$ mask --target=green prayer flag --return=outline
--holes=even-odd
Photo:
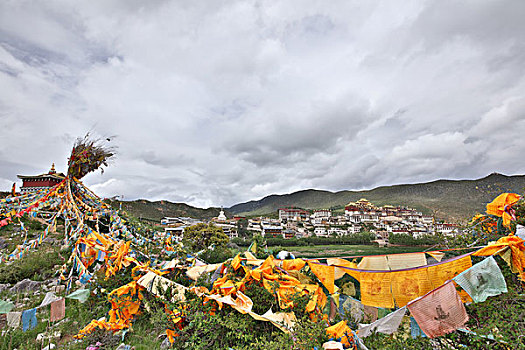
[[[0,300],[0,314],[5,314],[9,312],[14,308],[14,304],[10,302],[2,300]]]
[[[90,290],[88,289],[80,289],[66,296],[66,298],[68,298],[78,300],[82,303],[83,303],[87,300],[90,295]]]
[[[474,302],[483,302],[490,296],[498,295],[507,292],[507,286],[504,278],[494,258],[492,256],[466,270],[454,278],[454,279],[472,298]]]

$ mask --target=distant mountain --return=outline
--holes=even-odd
[[[159,221],[164,217],[190,217],[200,219],[208,219],[219,216],[220,208],[211,208],[203,209],[194,207],[184,203],[173,203],[165,200],[152,202],[144,199],[138,199],[140,200],[128,201],[112,201],[111,206],[116,209],[122,204],[122,209],[126,211],[130,214],[138,218],[143,218],[155,221]],[[226,215],[231,216],[226,210]]]
[[[395,205],[409,206],[420,210],[424,213],[455,222],[460,222],[469,218],[478,212],[484,212],[486,204],[502,192],[513,192],[522,194],[525,187],[525,175],[508,176],[494,173],[486,177],[475,180],[441,180],[425,183],[388,186],[379,187],[371,190],[357,191],[345,191],[333,192],[310,189],[283,195],[270,195],[260,200],[237,204],[227,209],[232,213],[245,216],[260,215],[276,212],[280,207],[294,206],[306,209],[327,209],[342,210],[347,203],[364,198],[379,206],[388,204]]]

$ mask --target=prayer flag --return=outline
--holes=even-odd
[[[406,312],[406,307],[403,307],[370,324],[364,325],[360,324],[358,333],[359,337],[363,338],[369,336],[373,332],[377,332],[387,334],[391,334],[395,332],[398,328]]]
[[[407,253],[405,254],[395,254],[387,255],[388,264],[391,270],[403,269],[417,267],[427,265],[425,253]]]
[[[308,261],[308,264],[311,270],[326,288],[330,294],[333,294],[335,290],[334,278],[335,271],[333,266],[329,266],[313,262],[312,263]]]
[[[365,305],[388,308],[394,308],[394,301],[391,288],[391,283],[392,273],[388,272],[360,272],[360,277],[359,279],[361,287],[361,302]]]
[[[44,298],[39,307],[42,307],[50,304],[55,301],[60,300],[60,298],[56,296],[53,292],[47,292]]]
[[[2,300],[0,300],[0,314],[4,314],[9,312],[14,308],[14,304],[10,302]]]
[[[367,270],[381,270],[388,271],[389,269],[387,258],[384,254],[380,256],[369,256],[363,257],[359,264],[357,266],[358,269]]]
[[[22,313],[20,312],[10,312],[8,313],[7,314],[7,322],[8,326],[12,328],[16,328],[19,326]]]
[[[30,329],[32,329],[36,327],[37,323],[36,312],[36,308],[31,309],[23,311],[21,316],[22,320],[22,324],[23,330],[24,332]]]
[[[466,310],[456,289],[452,282],[449,282],[444,285],[419,299],[418,299],[406,305],[422,330],[428,337],[433,338],[449,333],[464,325],[468,321],[468,317]]]
[[[507,286],[503,275],[496,262],[492,256],[489,257],[454,278],[455,281],[471,296],[474,302],[483,302],[490,296],[498,295],[507,292]]]
[[[423,332],[419,326],[414,318],[414,317],[411,316],[410,319],[410,323],[411,337],[413,338],[422,337],[426,337],[425,333]]]
[[[403,271],[395,271],[391,272],[392,278],[392,292],[397,306],[400,307],[404,306],[409,302],[419,297],[424,295],[433,289],[426,268]]]
[[[90,290],[88,289],[80,289],[66,296],[66,298],[68,298],[78,300],[82,303],[83,303],[87,300],[90,295]]]
[[[50,321],[53,322],[63,319],[65,316],[65,300],[66,299],[62,298],[59,300],[55,301],[51,303],[50,312]]]

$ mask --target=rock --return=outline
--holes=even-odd
[[[57,286],[58,284],[58,280],[54,279],[50,280],[48,280],[45,282],[47,286],[52,287]]]
[[[8,289],[10,288],[10,284],[0,284],[0,292],[4,292],[3,291]]]
[[[171,348],[171,344],[168,339],[167,336],[163,341],[160,346],[161,349],[166,349]]]
[[[54,245],[60,242],[56,239],[51,237],[46,237],[43,241],[44,243],[48,243]]]
[[[122,343],[115,349],[118,350],[130,350],[131,348],[131,346],[129,345],[127,345],[123,343]]]
[[[228,242],[227,245],[228,248],[240,250],[240,247],[236,244],[232,242]]]
[[[58,285],[54,287],[53,292],[57,293],[61,293],[61,292],[65,291],[66,287],[63,285]]]
[[[35,291],[39,290],[41,282],[34,281],[27,279],[23,279],[25,280],[20,281],[14,285],[14,286],[9,289],[10,292],[16,293],[28,291]]]

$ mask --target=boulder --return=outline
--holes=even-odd
[[[10,284],[1,284],[0,282],[0,292],[4,292],[3,291],[8,289],[10,288]]]
[[[14,286],[9,289],[10,292],[15,293],[33,291],[33,292],[39,290],[41,282],[29,280],[30,279],[25,279],[21,281],[20,281],[14,285]]]
[[[59,243],[60,242],[56,239],[51,237],[46,237],[43,241],[44,243],[48,243],[54,245]]]
[[[66,287],[63,285],[59,285],[55,286],[52,290],[53,291],[56,293],[60,293],[64,291],[65,291]]]

